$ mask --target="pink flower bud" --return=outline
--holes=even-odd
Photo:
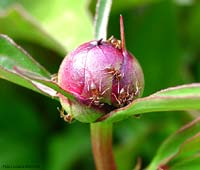
[[[142,94],[144,85],[144,81],[143,74],[142,70],[136,58],[125,49],[125,42],[121,41],[112,37],[106,41],[100,40],[96,40],[84,43],[77,48],[66,56],[61,65],[58,74],[58,84],[65,90],[75,95],[77,99],[77,102],[73,102],[60,95],[61,104],[68,113],[73,117],[83,122],[90,122],[94,121],[101,116],[117,108],[122,107],[127,105]],[[124,39],[122,36],[122,40]]]

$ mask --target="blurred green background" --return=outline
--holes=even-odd
[[[177,85],[194,82],[200,82],[200,1],[190,0],[113,0],[113,2],[108,29],[108,36],[114,35],[119,38],[119,14],[124,16],[126,40],[127,47],[138,59],[143,67],[145,78],[145,88],[144,97],[161,89]],[[1,79],[0,81],[0,169],[5,169],[5,165],[29,165],[36,166],[23,169],[70,170],[83,169],[87,170],[91,169],[95,169],[92,156],[89,129],[89,125],[77,122],[69,124],[60,119],[57,108],[61,105],[56,101]],[[84,0],[80,1],[74,0],[42,0],[38,1],[28,0],[0,0],[0,33],[7,34],[12,38],[52,73],[56,73],[62,60],[66,53],[85,41],[93,40],[93,19],[95,11],[96,0]],[[131,118],[115,124],[114,129],[114,150],[119,170],[127,170],[134,167],[138,158],[141,158],[144,167],[148,165],[162,141],[175,131],[194,117],[196,113],[176,112],[159,112],[153,113],[145,114],[139,118]]]

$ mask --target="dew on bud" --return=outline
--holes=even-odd
[[[112,36],[112,37],[105,41],[103,40],[96,40],[84,43],[67,55],[61,64],[58,74],[58,84],[65,90],[71,93],[76,97],[77,101],[71,101],[60,94],[59,95],[62,106],[71,117],[83,122],[92,122],[103,115],[117,108],[126,106],[134,100],[142,95],[144,84],[143,72],[138,62],[134,56],[125,49],[124,29],[122,16],[120,16],[120,24],[121,40],[118,40]]]

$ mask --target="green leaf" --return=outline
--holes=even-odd
[[[16,5],[11,7],[4,11],[0,11],[0,33],[6,34],[15,39],[22,39],[26,41],[28,41],[39,44],[45,47],[56,50],[58,52],[63,55],[66,54],[66,50],[61,44],[57,42],[53,36],[52,36],[43,28],[41,26],[34,18],[27,13],[27,11],[19,5]]]
[[[195,170],[200,169],[200,155],[196,155],[189,158],[185,159],[184,159],[180,162],[169,168],[171,169],[168,170]]]
[[[56,95],[55,91],[52,91],[52,93],[48,92],[47,93],[45,92],[41,89],[37,87],[37,84],[36,84],[32,81],[31,80],[26,78],[21,75],[18,74],[13,71],[12,71],[5,69],[1,66],[0,67],[0,78],[2,78],[11,82],[15,83],[19,85],[27,88],[37,92],[41,93],[45,95],[50,95],[51,97]]]
[[[55,0],[51,0],[50,4],[48,0],[43,0],[38,3],[37,1],[23,0],[11,0],[6,3],[4,2],[0,2],[0,6],[2,6],[2,11],[17,4],[22,9],[23,7],[22,13],[25,13],[25,19],[32,19],[37,27],[44,32],[43,38],[42,40],[40,37],[35,37],[36,41],[43,45],[47,45],[51,43],[51,48],[55,50],[64,56],[66,54],[66,50],[70,51],[76,47],[80,44],[93,38],[93,34],[92,21],[91,16],[88,11],[88,4],[89,0],[82,0],[77,3],[77,1]],[[24,24],[18,21],[18,19],[13,16],[11,22],[6,25],[3,30],[6,31],[7,29],[12,30],[9,32],[17,36],[18,34],[17,30],[21,29],[19,36],[21,39],[28,37],[30,40],[35,38],[33,32],[32,34],[32,29],[28,29],[24,28]],[[52,39],[52,44],[50,41],[46,44],[44,37],[48,39]],[[18,24],[13,28],[13,23]],[[0,28],[3,26],[0,22]],[[21,37],[21,34],[25,35]]]
[[[181,162],[186,159],[192,159],[199,151],[200,145],[199,147],[199,143],[200,137],[199,139],[200,123],[200,117],[187,124],[184,126],[174,134],[169,137],[161,146],[156,155],[147,169],[150,170],[154,170],[158,168],[160,166],[165,166],[170,167],[170,170],[171,170],[171,167],[176,166]],[[171,164],[170,166],[170,162],[171,160]]]
[[[35,86],[39,89],[48,94],[52,97],[58,97],[57,94],[58,93],[62,94],[66,97],[72,100],[74,100],[75,99],[73,95],[70,93],[64,90],[54,81],[50,79],[47,79],[43,77],[39,76],[38,75],[33,73],[34,72],[29,72],[28,70],[24,70],[20,68],[16,67],[14,68],[16,72],[22,76],[23,76],[28,79],[30,79]]]
[[[112,3],[112,0],[98,0],[97,5],[96,13],[95,18],[95,38],[98,39],[102,39],[100,38],[106,39],[107,37],[107,28],[109,16]]]
[[[14,65],[15,66],[18,66],[24,69],[30,70],[31,72],[35,72],[34,73],[47,78],[50,78],[50,73],[43,67],[38,63],[24,50],[19,46],[11,39],[8,36],[0,34],[0,66],[1,66],[5,69],[9,70],[13,70]]]
[[[200,133],[198,133],[196,134],[190,138],[189,138],[181,144],[181,145],[178,152],[174,155],[169,158],[171,159],[169,159],[167,164],[168,164],[170,168],[175,166],[181,162],[182,162],[195,156],[200,156],[199,154],[200,150]],[[200,169],[200,164],[198,164],[199,166]]]
[[[17,66],[21,68],[29,70],[29,71],[34,73],[40,75],[41,77],[50,78],[50,73],[46,70],[38,63],[26,52],[20,47],[11,39],[8,37],[4,35],[0,34],[0,78],[2,78],[17,84],[33,90],[41,93],[41,91],[28,79],[23,77],[15,72],[14,67]]]
[[[200,109],[200,83],[193,83],[195,84],[191,84],[174,87],[163,90],[162,90],[147,97],[141,98],[135,100],[130,104],[125,107],[115,110],[104,116],[99,119],[99,120],[103,120],[113,122],[119,121],[127,118],[134,115],[146,113],[150,112],[165,111],[191,110]]]
[[[59,87],[55,82],[51,80],[51,76],[49,72],[46,70],[33,59],[29,54],[16,44],[13,40],[8,37],[4,35],[0,34],[0,78],[2,78],[17,84],[33,90],[49,96],[52,97],[57,97],[57,92],[58,92],[71,99],[74,99],[74,97]]]

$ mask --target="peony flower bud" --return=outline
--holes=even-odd
[[[96,40],[84,43],[66,56],[61,65],[58,74],[58,84],[65,90],[71,93],[76,97],[77,101],[71,101],[60,94],[61,105],[67,113],[76,119],[83,122],[90,122],[94,121],[101,116],[113,110],[127,105],[142,94],[144,85],[143,72],[138,62],[134,56],[125,49],[125,45],[123,27],[123,22],[121,17],[121,37],[122,41],[118,40],[113,37],[105,41],[103,40]]]

